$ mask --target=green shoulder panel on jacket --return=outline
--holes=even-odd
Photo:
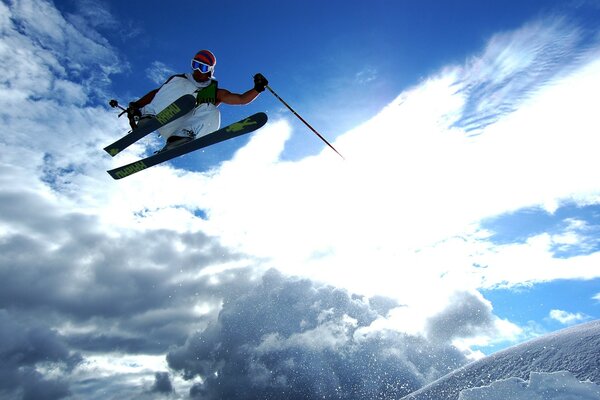
[[[196,104],[199,105],[204,103],[217,104],[217,95],[218,83],[216,80],[212,80],[210,84],[206,87],[198,90],[196,93]]]

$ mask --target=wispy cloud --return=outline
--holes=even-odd
[[[42,71],[48,69],[44,74],[37,71],[33,73],[21,72],[20,76],[31,77],[33,81],[45,79],[46,83],[41,85],[40,90],[49,89],[44,95],[50,95],[55,78],[75,82],[85,88],[88,97],[96,96],[103,99],[110,83],[109,76],[122,70],[123,64],[115,50],[89,23],[85,23],[85,32],[81,32],[74,24],[70,22],[52,5],[44,1],[36,2],[27,0],[14,3],[10,9],[3,5],[1,14],[5,18],[14,17],[4,25],[9,28],[3,32],[3,43],[12,44],[12,48],[19,48],[20,52],[9,52],[8,57],[3,57],[3,61],[9,65],[34,65]],[[38,43],[43,43],[43,48],[38,47]],[[88,68],[94,64],[97,68]],[[10,66],[7,70],[16,70]],[[60,98],[59,92],[55,98]],[[98,99],[94,97],[90,100]]]
[[[572,313],[562,310],[554,309],[550,311],[549,316],[550,318],[559,322],[565,325],[571,325],[590,319],[590,317],[582,313]]]
[[[356,73],[355,78],[356,82],[360,84],[367,84],[377,79],[378,73],[376,68],[372,67],[368,67]]]
[[[508,114],[517,110],[523,102],[557,78],[566,74],[578,67],[587,49],[585,45],[588,38],[582,31],[570,25],[562,19],[545,19],[528,25],[516,31],[493,35],[483,53],[471,59],[461,68],[457,81],[457,91],[464,96],[465,104],[460,118],[455,125],[469,132],[473,131],[477,132]]]
[[[597,251],[600,247],[600,238],[597,236],[600,231],[600,227],[596,225],[593,226],[584,220],[576,218],[569,218],[564,221],[565,227],[564,231],[560,233],[552,235],[552,240],[556,256],[568,257],[581,254],[589,254]]]
[[[155,61],[151,63],[150,67],[146,69],[146,74],[149,79],[157,85],[161,85],[165,82],[167,78],[175,74],[176,72],[165,64],[159,61]]]

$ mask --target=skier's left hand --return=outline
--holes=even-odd
[[[268,80],[262,74],[258,73],[254,76],[254,89],[259,93],[264,91],[266,86],[268,85]]]
[[[136,117],[139,118],[141,117],[141,111],[139,106],[134,102],[130,102],[128,107],[126,110],[129,123],[132,129],[136,129],[137,125]]]
[[[132,118],[137,116],[138,117],[142,116],[141,115],[141,113],[140,108],[136,102],[130,102],[128,107],[127,110],[128,117]]]

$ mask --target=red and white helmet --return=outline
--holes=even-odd
[[[213,73],[216,63],[216,58],[212,52],[208,50],[199,50],[194,57],[191,62],[191,66],[193,70],[197,70],[203,73]]]

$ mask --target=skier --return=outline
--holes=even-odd
[[[135,117],[139,118],[138,124],[143,124],[146,116],[154,116],[181,96],[192,93],[196,98],[196,106],[194,110],[158,129],[161,136],[166,140],[166,146],[161,150],[167,150],[219,129],[220,125],[220,113],[217,107],[222,103],[233,105],[244,105],[250,103],[263,91],[268,84],[267,80],[260,72],[254,76],[254,87],[242,94],[233,93],[229,91],[218,87],[218,83],[214,78],[214,72],[216,61],[214,54],[208,50],[200,50],[191,61],[192,72],[172,76],[160,87],[148,93],[139,99],[130,103],[127,112],[131,121]]]

